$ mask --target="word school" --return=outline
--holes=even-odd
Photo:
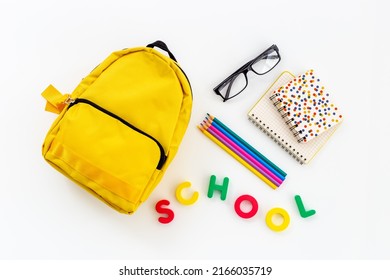
[[[257,214],[259,208],[257,200],[252,196],[248,194],[240,195],[235,201],[234,208],[238,216],[244,219],[249,219],[253,217]],[[265,220],[268,227],[272,230],[278,232],[285,230],[288,226],[290,222],[290,216],[286,210],[278,207],[279,208],[273,208],[267,212]],[[155,208],[158,213],[163,215],[158,218],[159,223],[166,224],[172,222],[175,216],[173,210],[167,207],[171,204],[168,200],[162,199],[156,203]],[[207,196],[211,199],[216,191],[220,191],[220,197],[222,201],[226,200],[229,182],[229,178],[225,177],[221,186],[216,183],[216,176],[212,175],[210,178]],[[196,190],[190,198],[185,198],[181,195],[183,190],[191,187],[191,182],[183,182],[176,188],[175,195],[179,203],[183,205],[192,205],[199,199],[199,194]],[[311,210],[307,211],[304,207],[301,197],[296,194],[295,199],[300,214],[302,218],[306,218],[315,214],[315,210]],[[241,206],[244,201],[251,205],[251,209],[247,212],[243,211]],[[281,224],[276,224],[273,220],[274,215],[279,215],[283,220]]]

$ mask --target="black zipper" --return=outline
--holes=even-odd
[[[115,114],[105,109],[93,102],[87,99],[80,98],[76,98],[72,103],[70,103],[67,109],[69,109],[73,106],[79,103],[82,103],[87,104],[104,113],[116,119],[125,125],[137,132],[147,137],[155,142],[158,146],[160,150],[160,159],[156,168],[156,169],[161,170],[163,166],[167,159],[164,149],[159,141],[152,136],[141,130],[128,122]]]

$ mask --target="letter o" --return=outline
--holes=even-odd
[[[274,208],[270,210],[269,211],[266,216],[266,223],[269,228],[274,231],[281,231],[285,230],[288,226],[290,222],[290,218],[288,212],[282,208]],[[275,215],[278,214],[282,216],[283,220],[283,222],[279,225],[275,225],[272,220],[273,216]]]
[[[258,209],[258,203],[256,199],[252,196],[248,195],[243,195],[239,197],[238,197],[234,205],[235,212],[242,218],[247,219],[252,218],[257,213]],[[252,207],[252,209],[248,212],[243,212],[241,209],[241,204],[243,201],[247,201],[251,203]]]

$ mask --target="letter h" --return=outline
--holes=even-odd
[[[214,191],[217,190],[221,192],[221,200],[226,200],[227,193],[228,189],[229,179],[230,178],[226,177],[223,179],[223,184],[221,185],[217,185],[216,182],[216,176],[214,175],[213,174],[210,178],[209,184],[208,195],[209,198],[212,198],[213,196]]]

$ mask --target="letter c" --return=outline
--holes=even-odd
[[[183,198],[182,194],[181,194],[183,189],[191,187],[191,183],[189,182],[182,182],[177,188],[175,194],[176,194],[176,198],[181,204],[186,205],[191,205],[195,203],[198,200],[199,194],[197,191],[194,192],[191,197],[187,199]]]

